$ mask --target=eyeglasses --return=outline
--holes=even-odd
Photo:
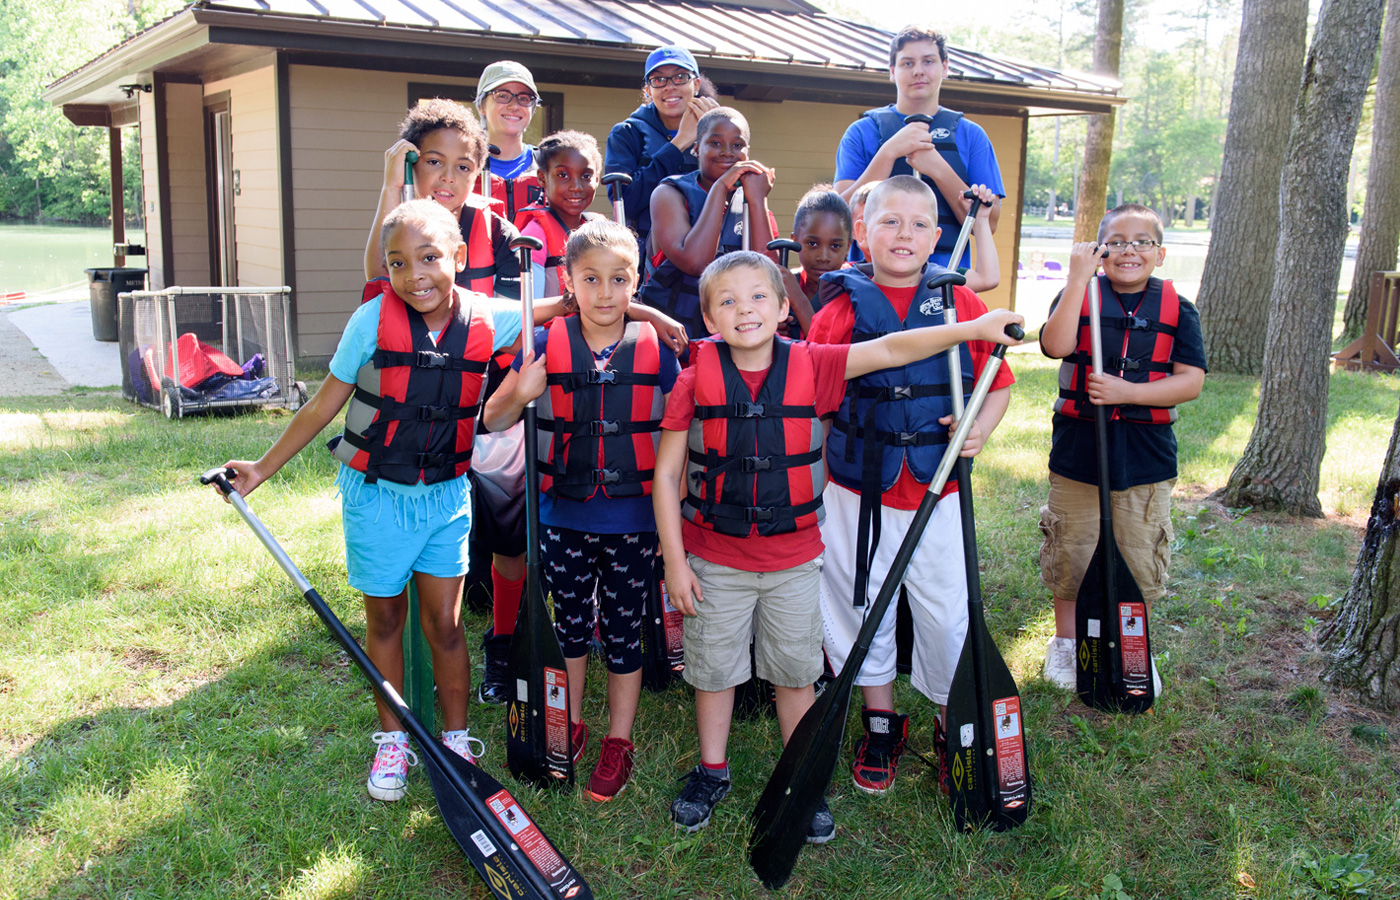
[[[1143,240],[1126,241],[1112,241],[1103,243],[1102,246],[1107,248],[1114,253],[1121,253],[1126,251],[1130,247],[1140,253],[1162,245],[1158,241],[1147,239]]]
[[[533,108],[539,104],[539,98],[533,94],[528,92],[515,93],[508,90],[501,89],[488,92],[488,96],[492,98],[499,104],[503,106],[510,105],[513,101],[520,106],[526,108]]]
[[[676,86],[682,86],[692,81],[696,76],[692,73],[683,71],[669,76],[663,75],[651,75],[647,77],[647,82],[649,86],[655,89],[659,89],[664,87],[668,84]]]

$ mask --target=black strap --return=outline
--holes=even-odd
[[[776,521],[794,521],[802,516],[815,512],[822,505],[822,498],[819,496],[810,501],[792,506],[780,507],[754,507],[720,503],[703,500],[689,493],[688,500],[706,519],[723,518],[746,522],[751,525]]]
[[[1110,329],[1126,331],[1146,331],[1165,334],[1174,338],[1177,334],[1177,326],[1165,324],[1161,322],[1137,316],[1125,316],[1115,317],[1101,316],[1100,321],[1102,326]],[[1086,327],[1090,324],[1088,316],[1080,316],[1079,323],[1081,327]]]
[[[484,374],[487,369],[487,361],[471,360],[440,352],[428,350],[406,351],[394,351],[379,349],[373,355],[372,360],[375,368],[411,367],[429,369],[440,369],[447,372],[460,372],[478,374]]]
[[[572,437],[600,437],[616,435],[626,435],[655,432],[659,430],[661,420],[626,421],[602,420],[569,421],[561,418],[537,418],[537,430],[552,431],[556,436],[556,441],[562,436]],[[556,443],[556,455],[561,447]]]
[[[1160,362],[1150,359],[1139,359],[1119,357],[1106,357],[1103,361],[1103,367],[1105,371],[1118,372],[1136,372],[1140,371],[1170,374],[1174,373],[1174,364],[1169,362]],[[1075,360],[1080,366],[1089,367],[1088,371],[1092,371],[1092,358],[1090,354],[1084,351],[1078,351],[1075,355]]]
[[[651,373],[620,372],[610,369],[599,369],[595,367],[585,371],[549,374],[547,378],[547,385],[560,386],[566,392],[570,393],[587,385],[605,384],[622,385],[660,386],[659,373]]]
[[[695,408],[694,418],[702,420],[720,418],[789,418],[814,419],[818,417],[814,405],[784,405],[766,404],[740,400],[731,404],[699,406]]]
[[[752,473],[810,466],[821,459],[822,452],[820,448],[797,454],[770,456],[756,456],[724,457],[712,450],[702,452],[690,449],[688,455],[691,462],[705,467],[705,472],[698,477],[707,482],[711,481],[728,471],[736,469],[741,472]]]
[[[552,476],[555,486],[567,486],[578,485],[601,486],[644,483],[653,480],[654,469],[626,471],[615,469],[597,469],[568,473],[559,471],[557,466],[547,465],[541,460],[541,471]]]

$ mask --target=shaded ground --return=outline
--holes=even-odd
[[[0,310],[0,397],[33,396],[46,396],[60,394],[70,387],[69,383],[59,375],[45,358],[34,348],[32,340],[11,322],[7,311]]]

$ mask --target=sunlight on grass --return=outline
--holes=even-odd
[[[277,895],[284,900],[335,900],[358,895],[360,886],[369,874],[368,867],[360,857],[341,847],[333,853],[324,853],[311,865],[301,870],[293,882]]]
[[[95,411],[62,411],[39,413],[0,413],[0,449],[11,450],[42,448],[56,450],[73,449],[92,440],[93,435],[123,423],[131,415],[118,409]]]

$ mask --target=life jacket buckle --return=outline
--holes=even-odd
[[[775,517],[773,508],[765,508],[750,507],[745,508],[744,521],[751,524],[755,523],[772,521]]]
[[[747,473],[751,473],[771,470],[771,457],[741,457],[740,464],[741,471]]]
[[[617,470],[604,469],[606,470],[594,470],[590,473],[591,483],[594,485],[606,485],[619,483],[621,479],[621,473]]]
[[[448,354],[425,350],[420,350],[416,352],[414,366],[420,368],[438,368],[445,369],[448,364]]]
[[[889,388],[889,400],[906,400],[913,399],[912,385],[899,385]]]
[[[896,443],[901,447],[907,447],[912,444],[919,440],[919,433],[916,431],[902,431],[895,435]]]
[[[1142,368],[1139,361],[1135,359],[1125,358],[1120,358],[1112,361],[1111,368],[1115,368],[1120,371],[1138,371]]]
[[[618,434],[620,430],[620,424],[615,421],[599,420],[589,422],[589,434],[593,437]]]
[[[745,401],[737,401],[733,406],[733,417],[738,418],[743,418],[762,417],[764,414],[764,404]]]
[[[616,372],[609,370],[602,370],[594,368],[587,372],[587,380],[589,384],[611,384],[616,382]]]
[[[446,421],[448,417],[448,408],[444,406],[435,407],[427,406],[419,406],[417,419],[420,421]]]
[[[1131,330],[1148,330],[1150,326],[1148,319],[1142,317],[1130,316],[1127,322],[1127,328]]]

